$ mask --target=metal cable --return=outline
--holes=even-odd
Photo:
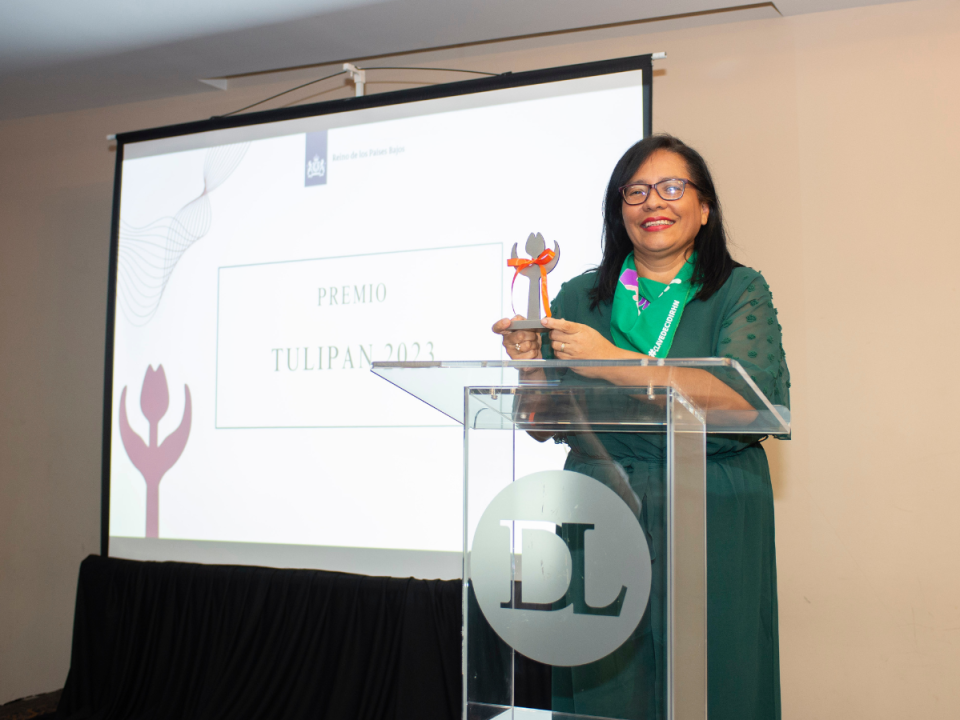
[[[213,118],[211,119],[225,118],[245,111],[295,91],[337,76],[345,74],[346,70],[340,71],[299,85],[244,107]],[[420,67],[388,66],[375,66],[377,67],[357,68],[361,70],[396,70],[452,72],[472,74],[495,77],[499,74],[480,71],[446,68]]]
[[[496,76],[499,74],[479,71],[445,68],[421,67],[387,66],[375,66],[377,67],[357,68],[363,70],[401,70],[434,71],[453,72],[475,74],[487,76]]]
[[[346,73],[346,69],[341,71],[297,86],[276,94],[252,104],[217,117],[223,118],[228,117],[252,108],[287,94],[303,88]]]

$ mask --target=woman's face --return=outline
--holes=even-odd
[[[707,223],[709,212],[708,206],[701,202],[696,189],[688,184],[680,200],[664,201],[653,187],[640,205],[632,205],[622,202],[622,215],[627,233],[638,255],[642,258],[670,257],[682,252],[687,256],[692,250],[694,240],[701,226]],[[666,179],[690,179],[686,162],[681,156],[667,150],[658,150],[652,154],[630,179],[629,183],[644,183],[652,185]]]

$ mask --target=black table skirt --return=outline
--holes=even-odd
[[[405,718],[456,719],[461,715],[461,582],[384,578],[318,571],[131,561],[91,556],[82,562],[78,587],[71,666],[58,711],[59,718],[117,720],[201,720],[259,718],[318,718],[362,720]]]

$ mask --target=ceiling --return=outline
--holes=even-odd
[[[887,0],[780,0],[750,4],[727,0],[427,0],[154,0],[2,0],[0,10],[0,120],[219,90],[200,81],[275,70],[617,23],[687,15],[695,20],[732,7],[763,8],[777,16],[891,2]]]

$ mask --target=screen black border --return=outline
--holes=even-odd
[[[106,328],[103,419],[101,513],[101,556],[109,556],[110,465],[113,416],[113,368],[118,262],[120,197],[124,148],[125,144],[248,126],[456,96],[638,70],[642,70],[643,109],[642,138],[652,134],[652,53],[634,56],[513,73],[509,72],[489,77],[340,99],[285,108],[261,111],[226,117],[219,116],[199,121],[117,134],[116,160],[112,211]]]

